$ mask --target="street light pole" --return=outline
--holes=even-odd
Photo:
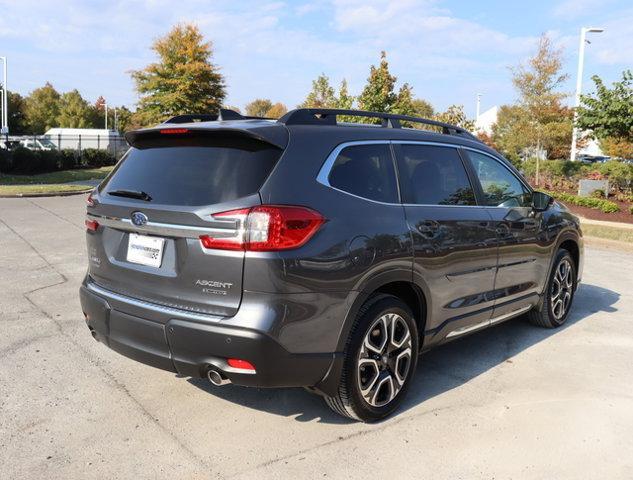
[[[579,53],[575,99],[574,107],[574,125],[572,135],[571,152],[570,157],[571,161],[576,161],[577,151],[577,146],[578,128],[576,127],[577,113],[578,108],[580,105],[580,100],[582,88],[582,79],[584,64],[584,57],[586,38],[586,33],[599,33],[605,31],[601,28],[590,27],[592,28],[582,27],[580,35]]]
[[[105,130],[108,130],[108,117],[107,106],[107,102],[104,102],[105,121]]]
[[[3,62],[3,71],[2,94],[1,98],[2,110],[2,115],[0,125],[0,134],[6,135],[8,141],[8,135],[9,131],[8,126],[8,112],[7,79],[7,57],[0,57]]]
[[[476,114],[476,121],[478,121],[480,116],[480,110],[481,98],[482,94],[477,92]]]

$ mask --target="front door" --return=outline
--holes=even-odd
[[[493,315],[493,321],[502,319],[514,313],[527,310],[536,303],[549,267],[549,259],[548,248],[541,238],[543,215],[533,211],[531,204],[531,192],[517,176],[502,161],[482,152],[464,150],[472,165],[472,169],[480,184],[481,194],[494,223],[499,244],[498,267],[495,282],[495,307]]]

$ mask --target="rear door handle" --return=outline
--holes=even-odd
[[[417,229],[423,236],[428,237],[432,237],[436,235],[440,228],[439,222],[435,221],[424,221],[416,225]]]

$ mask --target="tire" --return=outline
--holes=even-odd
[[[575,262],[568,251],[563,249],[559,249],[556,254],[552,269],[550,273],[544,297],[542,302],[539,308],[535,308],[527,314],[529,321],[534,325],[545,328],[557,328],[564,324],[570,312],[576,287],[577,277]]]
[[[379,295],[369,299],[360,309],[345,346],[343,367],[337,396],[325,397],[326,404],[338,414],[361,422],[372,422],[380,420],[388,416],[399,406],[407,391],[417,366],[419,340],[416,322],[409,307],[397,297],[389,295]]]

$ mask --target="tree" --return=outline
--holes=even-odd
[[[423,99],[418,98],[414,98],[412,102],[413,114],[415,116],[432,119],[435,113],[433,106],[427,101]]]
[[[401,86],[399,90],[394,103],[391,109],[392,113],[404,115],[413,115],[415,112],[414,105],[414,101],[412,89],[407,82]]]
[[[126,106],[116,107],[116,130],[120,132],[125,132],[139,128],[141,127],[133,124],[133,112],[129,110]],[[114,119],[112,123],[112,128],[115,128]]]
[[[198,28],[190,24],[178,24],[167,35],[155,41],[152,48],[159,57],[159,61],[148,65],[145,69],[132,72],[132,77],[136,84],[136,89],[140,97],[136,114],[142,124],[148,125],[162,121],[167,117],[179,114],[216,112],[220,107],[226,95],[224,79],[216,65],[212,63],[212,42],[205,42]]]
[[[502,124],[501,111],[496,125],[493,129],[493,140],[509,158],[516,159],[530,153],[534,154],[544,149],[547,153],[548,158],[561,158],[568,157],[572,131],[572,111],[561,103],[569,94],[559,91],[569,76],[562,73],[562,50],[554,47],[549,37],[543,35],[539,41],[536,53],[528,60],[527,65],[519,65],[511,70],[513,75],[512,82],[518,94],[518,103],[507,107],[505,120],[512,120],[511,124]]]
[[[255,99],[255,100],[246,105],[246,115],[249,116],[271,118],[279,118],[287,112],[287,107],[282,103],[277,103],[273,104],[271,100],[267,99]]]
[[[364,110],[390,113],[396,103],[398,96],[394,93],[394,89],[397,78],[390,73],[385,51],[381,51],[380,63],[378,67],[371,65],[370,72],[367,83],[358,99],[360,109]],[[404,97],[407,92],[402,92]]]
[[[99,96],[92,107],[92,120],[91,124],[92,128],[102,129],[105,128],[105,109],[107,106],[106,100],[103,96]]]
[[[343,109],[352,109],[356,98],[349,93],[347,81],[343,79],[340,85],[339,89],[338,94],[335,100],[336,108]]]
[[[25,110],[26,103],[24,98],[19,93],[8,91],[7,93],[8,109],[8,125],[10,134],[15,135],[23,135],[29,133],[28,131]]]
[[[580,129],[591,131],[591,136],[599,139],[601,147],[607,154],[615,157],[626,158],[633,156],[633,73],[629,70],[622,72],[622,80],[612,84],[612,88],[608,88],[598,76],[593,76],[592,79],[595,84],[595,93],[581,96],[581,105],[578,109],[577,125]]]
[[[86,100],[84,100],[78,90],[76,89],[61,95],[59,103],[59,113],[57,117],[57,126],[64,128],[88,128],[92,126],[93,116],[93,112],[91,107]]]
[[[32,91],[25,101],[25,116],[29,131],[34,134],[42,134],[49,129],[57,126],[57,118],[59,114],[59,107],[60,95],[51,84],[47,82],[44,86]]]
[[[629,141],[625,139],[616,137],[606,137],[599,140],[600,148],[605,154],[615,158],[620,158],[629,159],[633,158],[633,141]]]
[[[278,103],[273,104],[267,111],[264,116],[268,118],[272,118],[277,119],[284,115],[287,111],[287,107],[282,103],[278,102]]]
[[[256,99],[249,103],[245,106],[246,116],[265,117],[267,112],[272,108],[273,104],[271,100],[267,99]]]
[[[312,89],[303,103],[298,106],[301,108],[337,108],[337,103],[334,89],[330,84],[329,79],[325,74],[321,74],[317,79],[312,82]]]
[[[465,129],[472,132],[475,128],[475,122],[467,118],[466,114],[465,114],[463,105],[450,105],[445,112],[440,113],[435,116],[435,120],[457,126]]]

